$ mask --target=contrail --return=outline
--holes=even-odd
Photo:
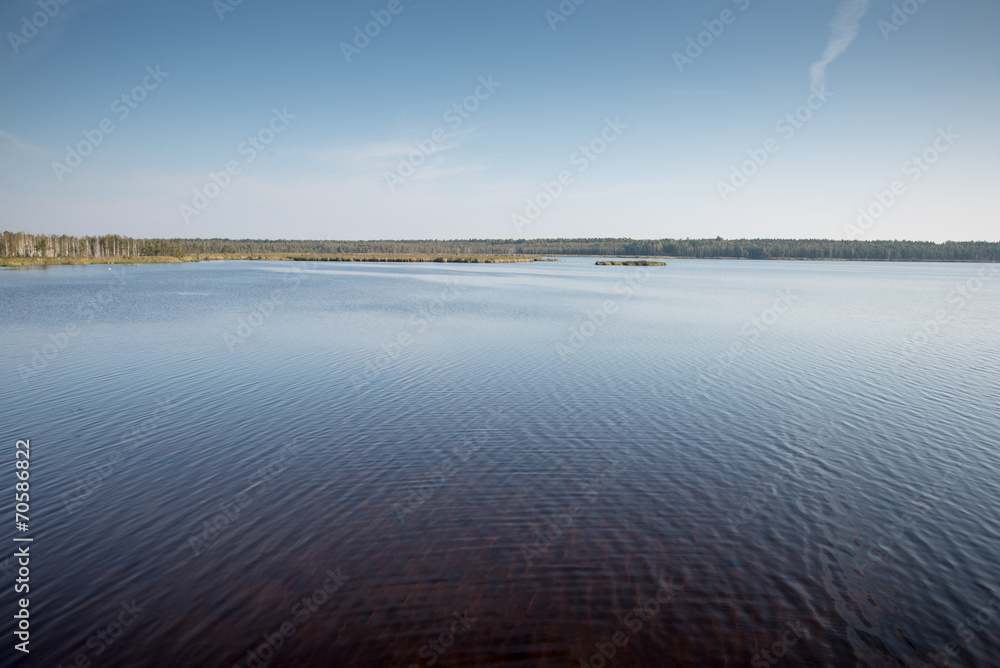
[[[810,71],[813,89],[821,90],[825,87],[826,79],[826,67],[846,50],[856,37],[858,33],[860,20],[868,10],[870,0],[845,0],[831,24],[831,36],[823,55],[822,59],[812,65]]]

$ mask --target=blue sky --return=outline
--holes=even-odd
[[[739,237],[997,240],[1000,82],[1000,5],[993,0],[813,0],[717,0],[701,3],[536,1],[379,0],[347,3],[184,0],[162,3],[113,0],[7,0],[0,11],[0,229],[53,233],[180,237],[326,238]]]

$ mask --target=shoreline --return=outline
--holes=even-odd
[[[129,258],[51,258],[29,257],[0,257],[0,268],[19,268],[78,265],[102,265],[175,264],[220,261],[342,262],[391,263],[449,263],[472,264],[504,264],[538,262],[558,262],[558,258],[538,256],[493,256],[471,255],[414,255],[410,254],[386,255],[365,254],[361,255],[306,255],[298,254],[256,255],[235,254],[227,255],[186,256],[182,257],[164,256],[145,256]]]
[[[255,255],[233,254],[177,257],[171,256],[144,256],[129,258],[50,258],[28,257],[0,257],[0,268],[13,269],[52,266],[83,265],[100,265],[176,264],[217,261],[269,261],[316,262],[413,263],[506,264],[540,262],[558,262],[560,258],[610,258],[595,263],[599,265],[618,265],[631,266],[643,262],[661,262],[665,264],[667,260],[717,260],[761,262],[783,261],[925,263],[992,264],[997,263],[990,260],[903,259],[839,258],[778,257],[763,259],[720,257],[656,256],[630,256],[626,258],[614,255],[573,255],[551,254],[544,256],[416,255],[412,254],[386,255],[309,255],[297,254]]]

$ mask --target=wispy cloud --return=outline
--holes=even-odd
[[[338,164],[343,163],[355,168],[362,167],[377,168],[387,161],[414,148],[407,143],[399,141],[400,142],[374,142],[352,145],[342,145],[326,148],[316,149],[309,151],[309,155],[321,161]]]
[[[16,136],[0,129],[0,138],[7,140],[15,148],[20,150],[38,155],[42,157],[49,157],[49,152],[41,148],[25,142]]]
[[[322,162],[336,164],[344,164],[363,171],[372,170],[383,170],[415,151],[423,152],[428,156],[439,157],[439,154],[455,149],[473,137],[484,126],[475,126],[453,131],[438,130],[443,138],[439,141],[431,140],[432,132],[428,131],[409,139],[399,138],[392,140],[371,141],[357,144],[346,144],[312,150],[308,155]],[[430,151],[425,150],[428,146],[432,147]]]
[[[844,52],[857,36],[861,19],[868,9],[871,0],[845,0],[831,24],[831,36],[821,59],[812,65],[810,71],[812,85],[814,89],[822,90],[826,83],[826,67]]]

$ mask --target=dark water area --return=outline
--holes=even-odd
[[[58,267],[0,272],[0,424],[11,510],[0,570],[7,644],[0,652],[2,666],[847,666],[1000,665],[1000,265],[671,260],[666,267],[598,267],[578,257],[555,263],[496,265],[384,265],[242,262],[124,267]],[[30,542],[30,656],[13,650],[17,567],[13,538],[26,535]],[[30,438],[30,531],[19,535],[14,523],[15,442]]]

